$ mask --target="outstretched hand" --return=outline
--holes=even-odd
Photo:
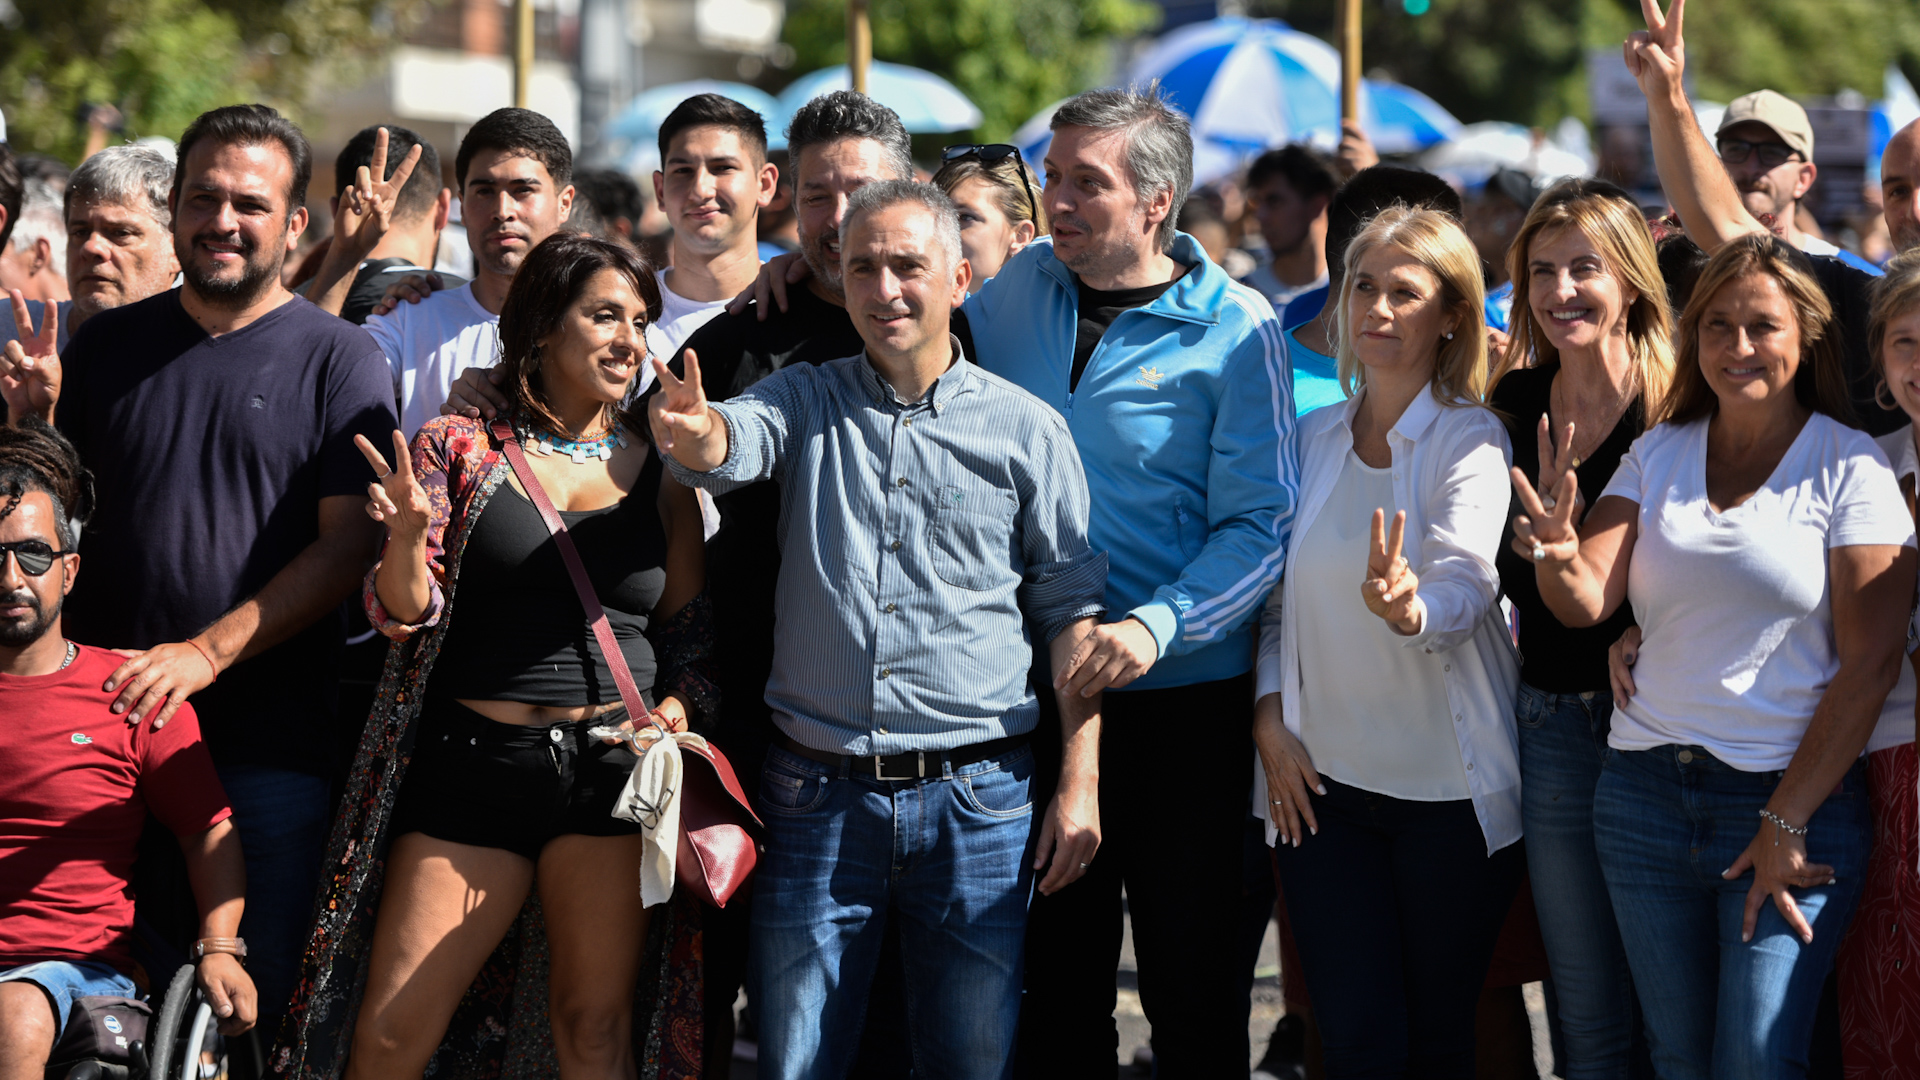
[[[1649,101],[1667,100],[1681,87],[1685,64],[1685,52],[1682,31],[1685,0],[1673,0],[1669,12],[1663,17],[1657,0],[1640,0],[1647,29],[1629,34],[1624,44],[1624,55],[1628,70],[1636,79]]]
[[[8,342],[0,359],[0,398],[4,398],[10,417],[34,415],[51,423],[60,392],[62,369],[56,347],[59,330],[58,304],[51,302],[44,303],[41,329],[35,333],[25,298],[19,289],[10,290],[12,311],[16,326],[17,340]]]
[[[391,177],[384,179],[389,146],[389,132],[382,126],[376,133],[370,165],[359,167],[353,181],[342,190],[334,220],[334,240],[358,260],[366,257],[390,229],[397,200],[422,155],[422,146],[416,145],[395,169]]]
[[[1389,536],[1383,509],[1376,509],[1372,522],[1367,578],[1362,585],[1362,597],[1369,611],[1386,621],[1399,634],[1410,636],[1418,632],[1424,622],[1425,604],[1417,595],[1418,577],[1402,554],[1406,517],[1405,511],[1396,512]]]

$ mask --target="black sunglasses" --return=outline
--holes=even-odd
[[[1798,157],[1798,152],[1782,142],[1756,142],[1734,139],[1723,139],[1718,142],[1718,154],[1724,162],[1735,164],[1745,163],[1753,153],[1758,152],[1760,164],[1767,169],[1772,169]]]
[[[1010,158],[1015,160],[1015,170],[1019,175],[1029,203],[1030,219],[1038,226],[1037,201],[1025,167],[1019,160],[1019,147],[1009,144],[966,144],[946,147],[943,152],[943,164],[967,160],[975,160],[990,168]]]
[[[57,557],[70,553],[55,550],[42,540],[33,539],[10,543],[0,543],[0,570],[4,570],[4,562],[7,552],[12,552],[21,569],[25,574],[37,577],[49,572]]]

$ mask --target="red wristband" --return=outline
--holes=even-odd
[[[219,672],[219,668],[210,652],[193,638],[189,638],[186,642],[202,655],[209,666],[212,673],[211,682],[216,682]]]

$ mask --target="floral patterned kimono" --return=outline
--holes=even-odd
[[[433,579],[431,603],[418,624],[399,624],[382,607],[373,588],[378,566],[367,575],[362,596],[371,621],[392,640],[377,697],[363,734],[328,846],[312,932],[293,1003],[269,1065],[284,1080],[333,1080],[343,1074],[366,979],[396,800],[413,752],[424,693],[449,622],[456,614],[460,561],[475,521],[511,470],[501,447],[480,420],[445,415],[428,422],[411,444],[412,466],[432,505],[426,550]],[[544,1080],[558,1076],[548,1019],[547,946],[537,894],[530,896],[519,917],[463,998],[425,1075],[473,1080]],[[700,1077],[703,1039],[699,903],[677,893],[671,903],[654,909],[646,955],[634,998],[634,1050],[642,1080],[677,1080]],[[681,693],[697,715],[715,716],[716,696],[704,666],[711,649],[710,609],[704,593],[648,633],[660,661],[660,689]]]

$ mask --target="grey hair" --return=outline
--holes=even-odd
[[[14,250],[22,252],[30,251],[37,240],[44,239],[49,242],[51,264],[58,273],[64,274],[66,251],[66,229],[61,210],[61,198],[56,185],[45,179],[31,178],[24,182],[19,219],[11,234],[10,245]]]
[[[1145,202],[1164,189],[1171,191],[1172,201],[1166,218],[1159,225],[1155,237],[1161,253],[1171,249],[1180,212],[1193,183],[1193,146],[1189,121],[1165,102],[1157,81],[1143,90],[1137,87],[1093,89],[1069,99],[1054,112],[1049,125],[1054,132],[1066,127],[1081,127],[1099,131],[1122,131],[1126,138],[1126,160],[1138,197]]]
[[[152,147],[141,145],[121,145],[104,149],[85,160],[69,177],[64,207],[69,215],[76,205],[115,203],[143,210],[155,219],[163,230],[171,228],[171,215],[168,206],[175,168],[174,160]]]
[[[962,256],[958,210],[950,198],[938,187],[910,180],[884,180],[863,185],[850,195],[842,220],[840,235],[844,260],[846,240],[857,220],[869,213],[898,205],[910,203],[927,209],[935,217],[935,235],[947,257],[949,268],[957,268]]]
[[[798,163],[803,149],[849,138],[872,139],[883,148],[883,163],[897,179],[910,180],[914,174],[908,134],[895,111],[869,97],[849,89],[822,94],[805,103],[794,115],[787,130],[791,182],[797,186]]]

